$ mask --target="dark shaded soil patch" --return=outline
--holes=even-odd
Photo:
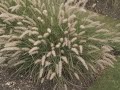
[[[120,19],[120,1],[118,0],[88,0],[88,2],[86,6],[88,9],[94,11],[98,13],[103,14],[107,16],[109,16],[115,18]]]
[[[7,71],[3,68],[0,67],[0,90],[37,90],[33,84],[32,80],[28,78],[24,79],[26,78],[22,76],[22,75],[17,78],[9,78],[11,77]]]

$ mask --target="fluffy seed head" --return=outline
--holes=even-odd
[[[85,26],[84,25],[80,25],[81,30],[82,29],[85,29]]]
[[[50,69],[48,72],[46,79],[49,79],[51,74],[52,74],[52,70]]]
[[[81,45],[79,45],[80,52],[82,55],[83,51],[83,46]]]
[[[61,44],[61,43],[59,43],[54,47],[59,48]]]
[[[79,55],[79,53],[77,49],[75,48],[71,48],[71,52],[72,50],[75,54]]]
[[[59,61],[58,68],[59,66],[58,70],[59,68],[58,74],[59,72],[59,77],[61,77],[62,73],[62,61]]]
[[[63,56],[61,56],[61,58],[64,62],[68,64],[68,62],[67,57]]]
[[[75,75],[76,79],[80,80],[79,75],[76,73],[73,74]]]
[[[49,28],[47,29],[48,33],[51,33],[51,29]]]
[[[75,16],[77,15],[73,14],[68,18],[68,22],[70,23],[77,17]]]
[[[52,53],[51,51],[47,53],[46,57],[50,57]]]
[[[47,10],[43,10],[43,14],[46,16],[48,16],[48,14]]]
[[[47,38],[49,35],[49,33],[46,33],[42,36],[45,38]]]
[[[50,81],[51,80],[57,75],[55,74],[57,73],[53,72],[50,77]]]
[[[60,42],[63,42],[64,39],[62,38],[60,38]]]
[[[42,68],[41,67],[38,78],[41,78],[43,74],[44,69]]]
[[[30,54],[35,51],[39,49],[39,47],[32,47],[34,48],[30,49],[29,54]]]
[[[37,45],[41,43],[41,41],[39,40],[35,42],[34,41],[34,45]]]
[[[42,64],[41,65],[43,66],[45,64],[46,56],[44,55],[41,60]]]
[[[71,41],[72,43],[77,40],[77,37],[74,37]]]
[[[47,61],[45,63],[45,67],[49,66],[50,64],[51,66],[51,63]]]
[[[53,49],[51,52],[54,57],[56,56],[56,53]]]
[[[7,51],[19,51],[21,49],[17,47],[6,47],[8,48],[4,48],[0,50],[0,52]]]

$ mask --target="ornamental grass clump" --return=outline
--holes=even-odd
[[[111,50],[113,50],[111,46],[109,46],[109,42],[113,42],[114,34],[110,31],[106,29],[103,29],[104,24],[97,21],[91,20],[92,15],[90,16],[80,18],[82,13],[88,13],[84,8],[85,4],[86,4],[87,0],[81,0],[77,3],[73,0],[69,0],[65,3],[61,3],[59,0],[56,2],[53,0],[2,0],[0,2],[0,64],[6,64],[10,68],[15,68],[16,70],[15,74],[21,72],[32,76],[38,81],[39,81],[43,84],[50,81],[53,82],[55,86],[54,89],[59,86],[62,86],[66,90],[69,85],[74,86],[81,86],[88,78],[98,73],[102,70],[109,66],[113,67],[113,64],[116,60],[114,55],[112,55]]]

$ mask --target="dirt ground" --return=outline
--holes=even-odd
[[[97,13],[103,14],[110,17],[118,19],[120,19],[120,1],[118,0],[88,0],[87,6],[86,4],[87,9],[91,10]]]
[[[39,89],[35,88],[35,84],[34,86],[33,83],[31,79],[29,78],[28,80],[27,78],[25,79],[22,75],[17,78],[18,77],[14,78],[11,78],[10,74],[3,68],[0,67],[0,90],[37,90]]]

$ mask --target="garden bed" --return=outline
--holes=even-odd
[[[35,85],[32,83],[34,83],[30,77],[24,78],[26,77],[22,75],[18,75],[18,76],[13,78],[13,76],[11,79],[11,76],[9,72],[7,71],[9,70],[4,70],[4,68],[0,68],[1,69],[0,72],[0,81],[1,79],[0,84],[0,90],[40,90],[42,88],[42,90],[53,90],[51,89],[50,88],[51,85],[47,83],[46,85],[43,85],[47,87],[41,87],[39,85]],[[106,23],[105,27],[109,29],[114,29],[114,26],[117,22],[118,24],[118,21],[114,21],[114,19],[110,19],[111,18],[104,17],[100,15],[97,16],[99,17],[95,18],[99,20],[97,21],[101,21]],[[78,88],[74,89],[74,88],[71,90],[86,90],[86,89],[90,84],[91,86],[91,84],[94,80],[95,78],[90,81],[92,82],[88,82],[88,86],[84,87],[86,86],[82,85],[85,86],[80,88],[82,89]],[[109,18],[110,20],[114,22],[110,23],[109,24]],[[117,26],[116,30],[118,28]],[[92,5],[91,2],[90,4]],[[93,13],[92,11],[91,14]],[[70,90],[69,88],[68,90]],[[92,9],[92,6],[91,7]],[[108,20],[108,23],[107,21]]]

